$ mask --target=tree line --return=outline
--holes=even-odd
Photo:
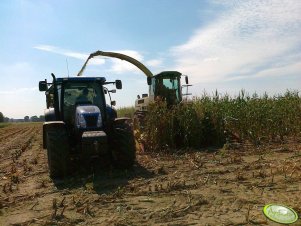
[[[22,119],[17,119],[11,118],[4,116],[2,112],[0,112],[0,123],[3,122],[41,122],[45,121],[44,115],[36,116],[37,115],[33,116],[26,116]]]

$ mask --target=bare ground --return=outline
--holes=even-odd
[[[254,225],[278,225],[264,218],[262,211],[263,206],[270,203],[280,203],[292,207],[301,215],[301,144],[297,142],[292,142],[285,144],[266,145],[259,148],[235,145],[228,150],[222,149],[216,150],[212,149],[195,151],[185,150],[186,154],[152,154],[140,153],[137,157],[137,164],[130,170],[121,171],[116,169],[98,170],[94,173],[86,174],[75,172],[74,176],[62,181],[54,181],[49,178],[46,152],[42,147],[41,124],[22,124],[0,128],[0,225]],[[293,225],[301,225],[300,219]]]

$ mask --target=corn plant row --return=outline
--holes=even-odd
[[[301,99],[297,91],[287,91],[284,95],[270,96],[266,94],[260,96],[256,94],[249,95],[242,91],[235,98],[228,95],[220,95],[217,91],[212,97],[205,93],[200,97],[194,97],[192,101],[182,103],[169,109],[164,101],[159,101],[150,105],[148,113],[146,117],[146,124],[144,134],[148,149],[153,150],[184,148],[197,148],[214,145],[221,146],[228,142],[235,140],[237,142],[250,142],[255,145],[259,145],[268,142],[283,142],[289,138],[300,138],[301,132]]]
[[[117,109],[117,113],[118,117],[128,117],[133,118],[135,110],[135,108],[133,107],[122,107]]]

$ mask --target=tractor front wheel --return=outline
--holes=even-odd
[[[65,176],[66,176],[68,167],[69,157],[69,146],[67,133],[65,129],[61,128],[59,129],[51,130],[47,131],[46,135],[47,137],[47,147],[48,163],[50,175],[50,177],[55,178],[61,178]]]

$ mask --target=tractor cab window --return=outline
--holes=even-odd
[[[156,96],[160,96],[167,101],[167,104],[170,105],[180,102],[180,96],[179,91],[180,93],[178,78],[158,78],[156,84],[157,88],[156,91]]]
[[[102,87],[99,83],[95,82],[89,82],[91,83],[83,82],[69,82],[65,84],[64,89],[64,101],[63,99],[64,107],[64,118],[67,119],[69,118],[71,120],[74,114],[76,106],[81,105],[94,105],[98,106],[101,111],[103,111],[104,103],[103,104],[102,91]]]
[[[85,104],[90,104],[97,105],[100,109],[102,101],[101,94],[101,88],[99,84],[97,83],[83,83],[77,82],[75,83],[68,83],[65,85],[64,94],[64,106],[78,105]]]

